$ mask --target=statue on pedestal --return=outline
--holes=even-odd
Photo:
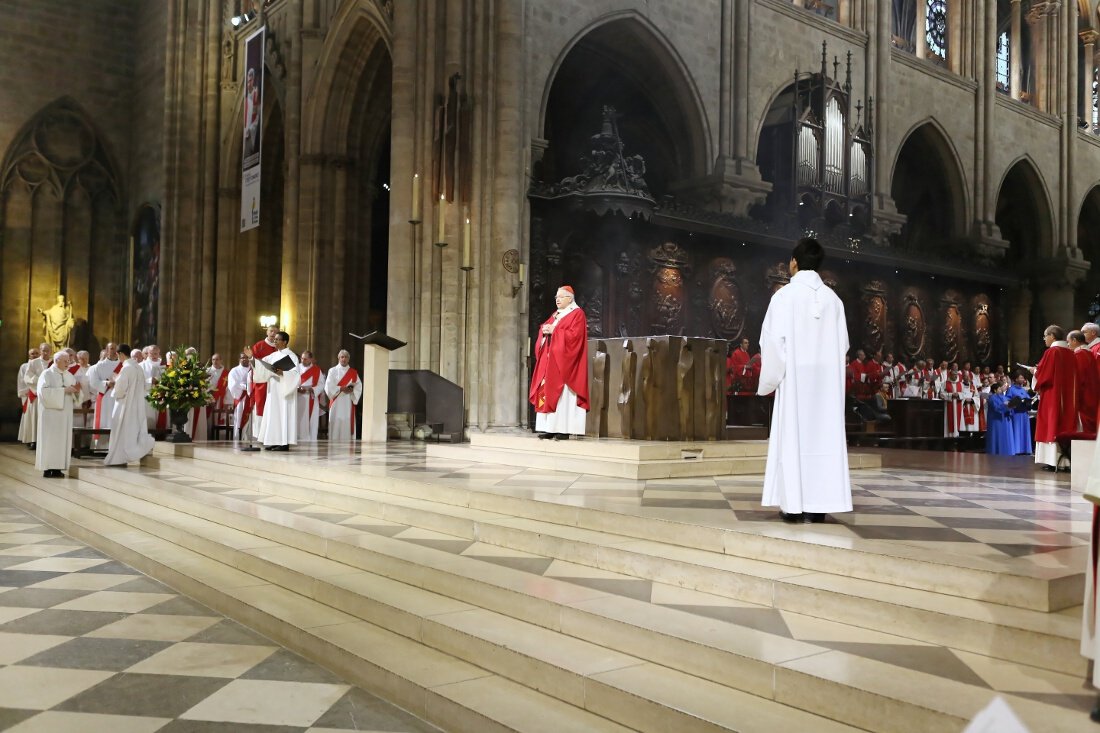
[[[43,331],[44,341],[50,344],[53,351],[58,351],[69,346],[70,338],[74,323],[71,305],[67,303],[64,295],[58,295],[56,304],[45,310],[39,308],[35,310],[44,318]]]

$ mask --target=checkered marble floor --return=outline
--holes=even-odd
[[[682,588],[488,544],[314,504],[307,504],[264,492],[160,470],[139,469],[150,477],[244,500],[294,514],[309,517],[531,574],[559,580],[683,612],[684,626],[726,624],[806,642],[1022,698],[1032,699],[1080,711],[1090,710],[1096,694],[1085,688],[1083,678],[999,660],[978,654]],[[875,473],[873,485],[888,487],[874,490],[907,496],[944,496],[946,487],[924,486],[936,480],[926,476],[898,478],[893,472]],[[438,479],[453,481],[484,480],[521,487],[532,472],[520,471],[507,479],[493,473],[492,467],[470,466],[461,469],[449,468]],[[426,463],[414,450],[398,454],[387,452],[381,459],[400,470],[435,474],[441,467]],[[673,484],[649,481],[633,490],[637,493],[679,494],[682,481]],[[584,480],[535,474],[533,481],[584,490]],[[711,482],[726,512],[736,521],[759,521],[763,518],[738,519],[737,499],[726,499],[717,482]],[[915,526],[920,529],[950,529],[947,525],[923,526],[919,521],[912,525],[881,524],[884,528]],[[837,523],[826,530],[855,531],[862,526],[855,520],[851,525]],[[886,516],[921,520],[919,511]],[[982,541],[972,538],[953,543],[987,547]],[[905,540],[946,544],[948,540]],[[1011,560],[1035,556],[1001,555]],[[976,492],[974,484],[966,483],[967,493]],[[899,486],[916,486],[912,491],[898,490]],[[1068,542],[1081,540],[1062,532]],[[890,501],[893,506],[906,509],[906,505]],[[869,501],[866,506],[887,506]]]
[[[332,465],[383,468],[388,475],[463,488],[579,506],[606,509],[648,517],[787,536],[833,545],[842,540],[871,540],[899,546],[980,558],[1008,567],[1084,568],[1092,507],[1058,477],[1037,472],[1034,477],[1011,477],[899,468],[853,471],[852,476],[854,512],[829,517],[827,524],[783,526],[775,508],[761,506],[762,476],[633,480],[426,457],[421,445],[393,443],[360,451],[357,444],[323,444],[297,446],[293,459]]]
[[[423,733],[437,730],[399,709],[334,677],[331,673],[77,541],[64,536],[14,507],[0,502],[0,730],[24,733],[327,733],[348,730]]]

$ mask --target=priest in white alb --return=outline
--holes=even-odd
[[[356,439],[356,408],[361,398],[363,386],[357,370],[350,366],[350,353],[346,350],[341,350],[338,354],[338,364],[330,368],[326,380],[325,391],[329,398],[328,435],[330,442],[348,441]]]
[[[110,430],[113,410],[115,402],[113,389],[118,375],[122,368],[123,360],[119,356],[116,343],[109,342],[101,359],[88,370],[88,385],[94,404],[93,428]],[[92,444],[94,448],[101,447],[105,440],[97,435],[93,435]]]
[[[36,385],[37,400],[36,407],[38,413],[35,470],[41,470],[45,478],[61,478],[69,467],[72,447],[73,410],[77,403],[81,389],[75,378],[68,370],[70,357],[64,350],[54,356],[52,365],[42,372]]]
[[[779,507],[781,516],[786,522],[823,521],[827,513],[853,511],[844,422],[845,378],[844,359],[849,343],[843,304],[816,272],[825,256],[822,246],[813,238],[804,238],[796,244],[789,265],[791,281],[773,295],[764,319],[760,341],[762,360],[758,395],[776,394],[766,464],[762,505]]]
[[[299,423],[298,430],[298,440],[304,442],[312,442],[317,440],[321,407],[319,399],[325,388],[325,377],[319,366],[314,362],[313,353],[308,350],[302,352],[299,366],[300,382],[298,389],[297,407]]]
[[[229,371],[227,387],[233,408],[233,439],[240,440],[242,436],[242,430],[248,428],[248,422],[252,413],[251,401],[252,391],[252,370],[249,359],[245,353],[240,353],[239,358],[239,364]],[[244,437],[251,437],[251,433],[245,432]]]
[[[28,360],[19,367],[17,378],[17,394],[21,404],[21,413],[17,436],[18,440],[31,448],[36,440],[36,434],[30,430],[34,424],[35,416],[28,416],[28,413],[34,411],[37,394],[26,381],[26,373],[30,362],[39,358],[40,354],[38,348],[33,348],[28,351]]]
[[[153,450],[154,440],[148,431],[145,406],[147,393],[145,375],[139,364],[142,353],[135,348],[123,364],[114,383],[114,406],[111,418],[111,431],[105,465],[122,465],[139,460]]]
[[[50,344],[43,342],[38,346],[39,358],[31,358],[28,362],[23,377],[28,390],[27,395],[28,401],[33,404],[37,399],[37,386],[39,378],[53,363],[53,354]],[[30,436],[29,447],[34,447],[37,434],[37,422],[39,414],[37,410],[31,410],[29,406],[26,414],[25,429],[26,435]]]
[[[211,391],[211,403],[206,407],[207,422],[211,429],[224,426],[226,422],[225,409],[229,406],[228,385],[229,370],[224,367],[220,354],[216,353],[210,357],[210,364],[207,369],[208,381]]]
[[[297,411],[297,389],[300,383],[299,359],[288,347],[290,335],[280,330],[274,337],[274,351],[256,362],[253,372],[253,380],[256,385],[266,384],[266,397],[264,413],[260,422],[258,438],[267,451],[289,451],[289,446],[297,443],[298,416]],[[278,366],[282,362],[286,368]]]
[[[142,349],[142,358],[139,363],[144,373],[147,393],[159,380],[164,370],[160,349],[156,344],[149,344]],[[159,431],[164,432],[168,430],[167,410],[158,410],[151,405],[146,405],[147,426],[150,432]]]

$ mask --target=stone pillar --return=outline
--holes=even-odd
[[[922,59],[928,57],[927,36],[927,9],[925,3],[918,0],[915,4],[915,56]]]
[[[873,233],[877,239],[883,240],[900,231],[906,217],[898,212],[891,195],[891,169],[893,156],[889,155],[888,116],[884,111],[888,109],[892,91],[890,81],[892,34],[891,13],[889,7],[883,7],[877,2],[868,5],[874,30],[870,35],[867,60],[864,66],[869,77],[869,96],[874,102],[873,132],[875,153],[874,168],[874,189]]]
[[[1032,332],[1044,326],[1033,325],[1031,321],[1031,313],[1033,297],[1030,287],[1023,285],[1007,289],[1004,310],[1007,321],[1007,330],[1008,352],[1010,367],[1017,362],[1030,363],[1031,353],[1031,344],[1035,342],[1036,337],[1032,337]]]
[[[977,25],[980,32],[975,41],[976,46],[982,50],[978,60],[977,68],[980,75],[980,96],[975,112],[975,196],[974,211],[977,247],[982,257],[991,263],[1003,257],[1010,245],[1003,239],[995,222],[998,184],[993,173],[992,164],[996,156],[994,132],[994,121],[996,113],[996,66],[997,12],[996,3],[987,3],[983,5],[984,14]]]
[[[1021,0],[1011,0],[1010,31],[1010,92],[1013,99],[1020,99],[1022,91],[1022,21]]]
[[[1037,262],[1036,272],[1038,315],[1041,324],[1032,324],[1032,331],[1051,324],[1057,324],[1069,329],[1073,328],[1077,318],[1074,308],[1074,294],[1077,286],[1088,272],[1088,263],[1080,260],[1070,260],[1063,257]]]
[[[1095,59],[1096,49],[1096,42],[1100,37],[1100,33],[1092,29],[1087,29],[1079,33],[1079,37],[1083,45],[1083,55],[1084,63],[1080,80],[1080,97],[1082,110],[1079,116],[1087,123],[1089,129],[1093,129],[1092,102],[1092,88],[1095,75],[1096,63]]]
[[[289,327],[291,337],[304,344],[312,335],[308,309],[303,307],[309,298],[308,279],[310,268],[300,266],[299,253],[309,257],[309,247],[303,252],[298,240],[300,173],[301,110],[302,92],[302,67],[303,59],[299,43],[300,38],[302,6],[292,3],[283,9],[287,12],[286,37],[280,45],[286,62],[287,72],[285,100],[285,154],[286,174],[284,190],[284,218],[282,252],[282,279],[280,299],[280,323],[284,329]]]
[[[1061,141],[1060,185],[1061,191],[1060,222],[1058,227],[1065,258],[1072,260],[1082,259],[1077,247],[1075,163],[1074,147],[1076,143],[1078,113],[1077,96],[1078,61],[1077,12],[1076,5],[1062,8],[1060,18],[1063,22],[1064,32],[1058,34],[1063,49],[1059,59],[1062,73],[1058,77],[1061,81],[1060,94],[1063,118]],[[1060,17],[1052,16],[1052,21]]]
[[[1032,5],[1026,17],[1028,23],[1031,30],[1031,45],[1034,64],[1034,86],[1032,100],[1032,104],[1042,111],[1053,111],[1051,102],[1052,96],[1051,82],[1050,43],[1049,31],[1047,19],[1047,8],[1045,3],[1037,3]]]

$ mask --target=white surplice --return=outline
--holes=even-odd
[[[150,391],[155,381],[159,381],[164,370],[163,361],[146,358],[139,363],[145,378],[146,391]],[[161,428],[168,429],[167,418],[160,419],[161,412],[157,410],[151,405],[146,403],[146,417],[148,430],[152,431],[156,430],[158,421],[162,423]]]
[[[306,376],[307,371],[312,370],[315,365],[309,367],[299,364],[300,382],[299,389],[308,388],[309,392],[299,392],[297,398],[298,422],[298,441],[316,441],[318,437],[319,418],[321,410],[321,406],[318,399],[325,389],[325,374],[319,367]]]
[[[849,347],[843,304],[815,271],[799,271],[772,297],[762,326],[759,395],[776,394],[767,456],[762,505],[780,507],[786,514],[851,512],[852,504],[844,421],[845,377],[844,357]]]
[[[65,370],[59,370],[54,364],[41,373],[36,387],[37,399],[35,406],[38,416],[37,425],[35,466],[37,470],[68,470],[71,457],[72,444],[73,410],[78,396],[64,391],[76,384],[75,377]]]
[[[261,443],[266,446],[293,445],[297,443],[298,416],[297,411],[297,388],[300,382],[300,373],[297,368],[299,361],[297,356],[287,348],[267,356],[262,360],[268,364],[273,364],[288,356],[292,358],[295,367],[277,375],[272,370],[258,365],[254,370],[253,379],[256,384],[267,383],[267,397],[258,437]]]
[[[111,418],[115,402],[113,389],[107,386],[107,381],[117,378],[115,371],[119,365],[119,361],[102,359],[90,367],[87,374],[90,397],[93,401],[95,410],[93,427],[111,428]]]
[[[234,415],[233,420],[234,432],[233,437],[237,440],[241,439],[241,431],[242,421],[246,420],[251,413],[251,408],[248,404],[248,396],[252,393],[251,371],[249,367],[239,365],[230,370],[227,388],[229,396],[232,400],[234,407]]]
[[[1085,584],[1082,615],[1082,628],[1080,650],[1083,656],[1094,661],[1091,681],[1094,686],[1100,687],[1100,662],[1100,642],[1100,629],[1097,622],[1100,615],[1098,611],[1097,582],[1097,568],[1094,564],[1093,559],[1100,549],[1100,506],[1092,503],[1090,515],[1090,543],[1088,553],[1085,557]],[[1085,488],[1085,495],[1100,495],[1100,440],[1096,440],[1093,452],[1093,457]]]
[[[23,423],[24,435],[28,437],[27,443],[35,442],[37,438],[37,428],[39,413],[34,404],[37,399],[37,387],[40,375],[52,365],[52,360],[44,360],[39,358],[29,360],[23,373],[23,379],[28,391],[27,398],[30,402],[24,415],[25,419]]]
[[[326,378],[325,391],[329,398],[328,429],[328,439],[334,442],[356,440],[356,432],[353,408],[360,402],[363,387],[361,379],[357,376],[351,384],[354,390],[349,393],[342,393],[339,385],[351,367],[337,364],[330,369]]]
[[[117,377],[114,389],[114,407],[111,418],[111,430],[107,455],[104,461],[106,465],[119,465],[138,460],[151,452],[155,442],[148,430],[145,406],[146,388],[145,376],[137,361],[128,358]]]
[[[29,402],[29,386],[24,379],[29,364],[25,362],[19,367],[17,379],[17,397],[19,398],[21,406],[21,415],[17,435],[17,439],[21,442],[28,444],[35,441],[36,437],[30,433],[28,424],[30,419],[28,418],[27,413],[34,408],[34,404]]]

